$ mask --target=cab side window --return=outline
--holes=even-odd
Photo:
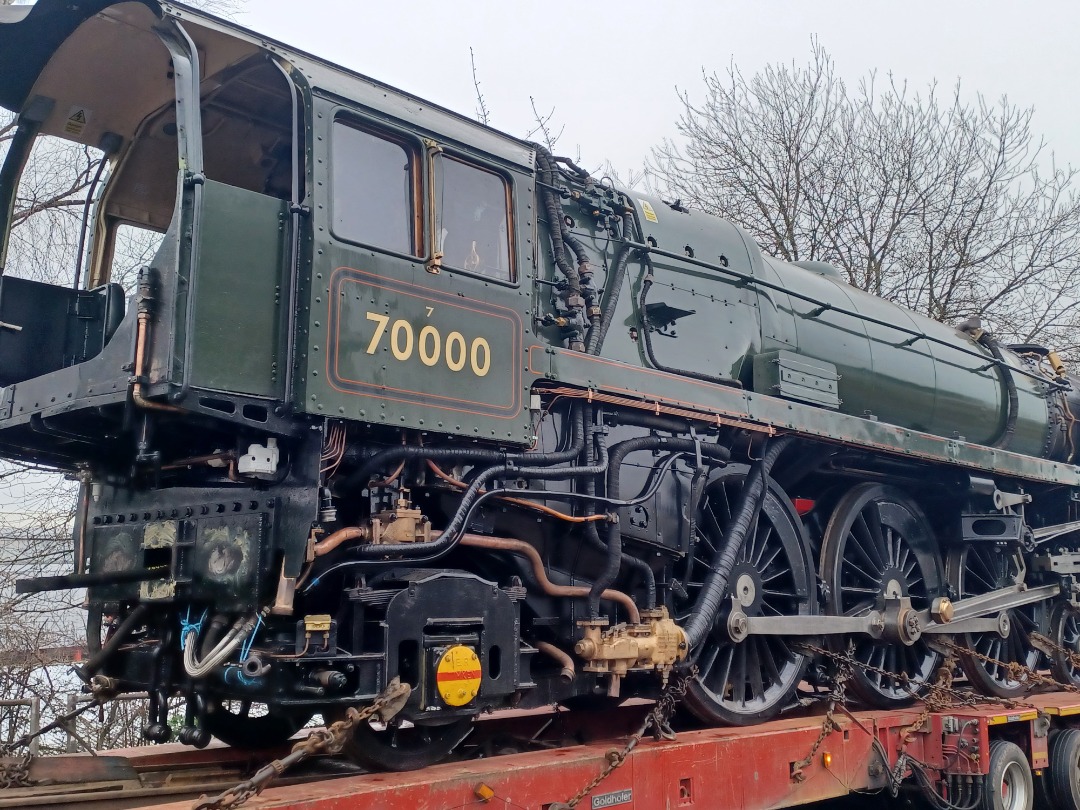
[[[333,231],[340,238],[403,254],[417,255],[418,225],[415,193],[418,176],[416,153],[405,143],[337,121],[333,131],[333,176],[332,181]]]
[[[437,157],[435,164],[435,231],[436,251],[442,253],[443,266],[506,281],[514,281],[511,259],[508,205],[510,196],[507,181],[500,175],[444,154]]]

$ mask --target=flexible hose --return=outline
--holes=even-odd
[[[139,604],[134,609],[100,648],[87,660],[83,666],[73,669],[83,681],[88,683],[93,676],[97,674],[106,661],[138,626],[143,620],[148,611],[148,606],[144,604]],[[97,629],[100,634],[100,624]]]
[[[366,487],[374,473],[389,463],[420,458],[433,460],[497,464],[525,462],[531,465],[555,465],[576,459],[584,446],[584,407],[579,403],[575,403],[571,411],[572,436],[570,445],[565,449],[548,453],[507,453],[494,450],[475,448],[442,448],[400,445],[383,450],[366,459],[357,470],[349,475],[340,486],[342,490],[347,491]]]
[[[730,449],[716,444],[708,444],[685,438],[649,435],[632,438],[616,444],[611,450],[607,477],[607,495],[620,500],[621,478],[621,465],[628,454],[639,450],[660,448],[688,452],[698,452],[713,461],[724,463],[730,459]],[[599,611],[599,593],[613,583],[617,577],[622,563],[622,550],[621,533],[617,523],[612,523],[608,529],[606,543],[608,554],[605,568],[594,582],[590,593],[589,606],[590,618],[597,618]]]
[[[750,529],[755,523],[764,499],[769,474],[778,457],[794,441],[792,437],[781,437],[768,443],[762,457],[750,469],[743,484],[724,543],[717,548],[710,565],[710,570],[689,620],[684,628],[692,651],[703,642],[712,628],[723,601],[729,578],[737,557]]]
[[[645,590],[645,609],[653,609],[656,604],[656,590],[655,575],[648,563],[641,559],[630,555],[623,555],[623,561],[626,566],[635,570],[639,573]],[[588,521],[585,527],[585,536],[592,546],[605,554],[610,553],[609,547],[600,537],[599,532],[594,522]],[[596,481],[591,476],[584,481],[584,491],[586,495],[596,495]],[[588,501],[585,508],[586,517],[590,517],[596,514],[596,501]],[[586,449],[587,457],[587,462],[591,462],[593,450],[591,443],[587,443]]]
[[[188,675],[193,678],[201,678],[206,676],[227,659],[243,641],[243,640],[255,627],[259,617],[255,616],[236,620],[224,638],[200,661],[196,651],[199,632],[194,627],[187,629],[184,640],[184,667]]]
[[[605,294],[603,300],[600,324],[591,330],[588,337],[587,353],[597,355],[601,352],[606,335],[611,325],[623,286],[632,248],[625,244],[617,255],[610,278],[605,280]],[[628,211],[623,217],[623,237],[628,243],[631,239],[633,219]]]

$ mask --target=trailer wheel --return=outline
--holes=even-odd
[[[1001,740],[991,742],[989,750],[989,772],[986,778],[980,807],[984,810],[1032,810],[1034,794],[1033,776],[1024,752],[1014,743]]]
[[[1055,810],[1080,810],[1080,730],[1069,728],[1061,731],[1050,740],[1050,763],[1047,777],[1050,802]]]

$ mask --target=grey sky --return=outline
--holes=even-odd
[[[871,69],[905,78],[920,91],[934,77],[947,93],[959,77],[965,90],[995,99],[1005,93],[1014,104],[1036,107],[1034,131],[1045,136],[1060,162],[1080,165],[1080,108],[1074,96],[1080,80],[1080,50],[1074,40],[1080,29],[1080,2],[961,2],[913,0],[892,3],[782,0],[751,2],[671,2],[571,3],[560,0],[528,4],[507,0],[383,2],[361,3],[354,0],[250,0],[240,22],[256,30],[457,111],[473,116],[476,107],[469,62],[469,45],[475,50],[482,88],[495,126],[520,137],[533,126],[530,93],[566,127],[558,148],[566,154],[578,151],[590,169],[609,158],[620,171],[640,166],[650,147],[672,133],[679,109],[675,86],[702,97],[701,69],[723,72],[732,61],[748,76],[770,62],[806,62],[812,35],[817,35],[846,81],[854,81]]]

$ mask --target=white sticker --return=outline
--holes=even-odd
[[[81,106],[73,106],[69,111],[64,128],[64,132],[69,135],[79,136],[83,133],[92,114],[90,110]]]
[[[658,219],[654,210],[650,203],[645,200],[639,199],[639,202],[642,208],[643,213],[646,220],[653,223],[658,223]]]

